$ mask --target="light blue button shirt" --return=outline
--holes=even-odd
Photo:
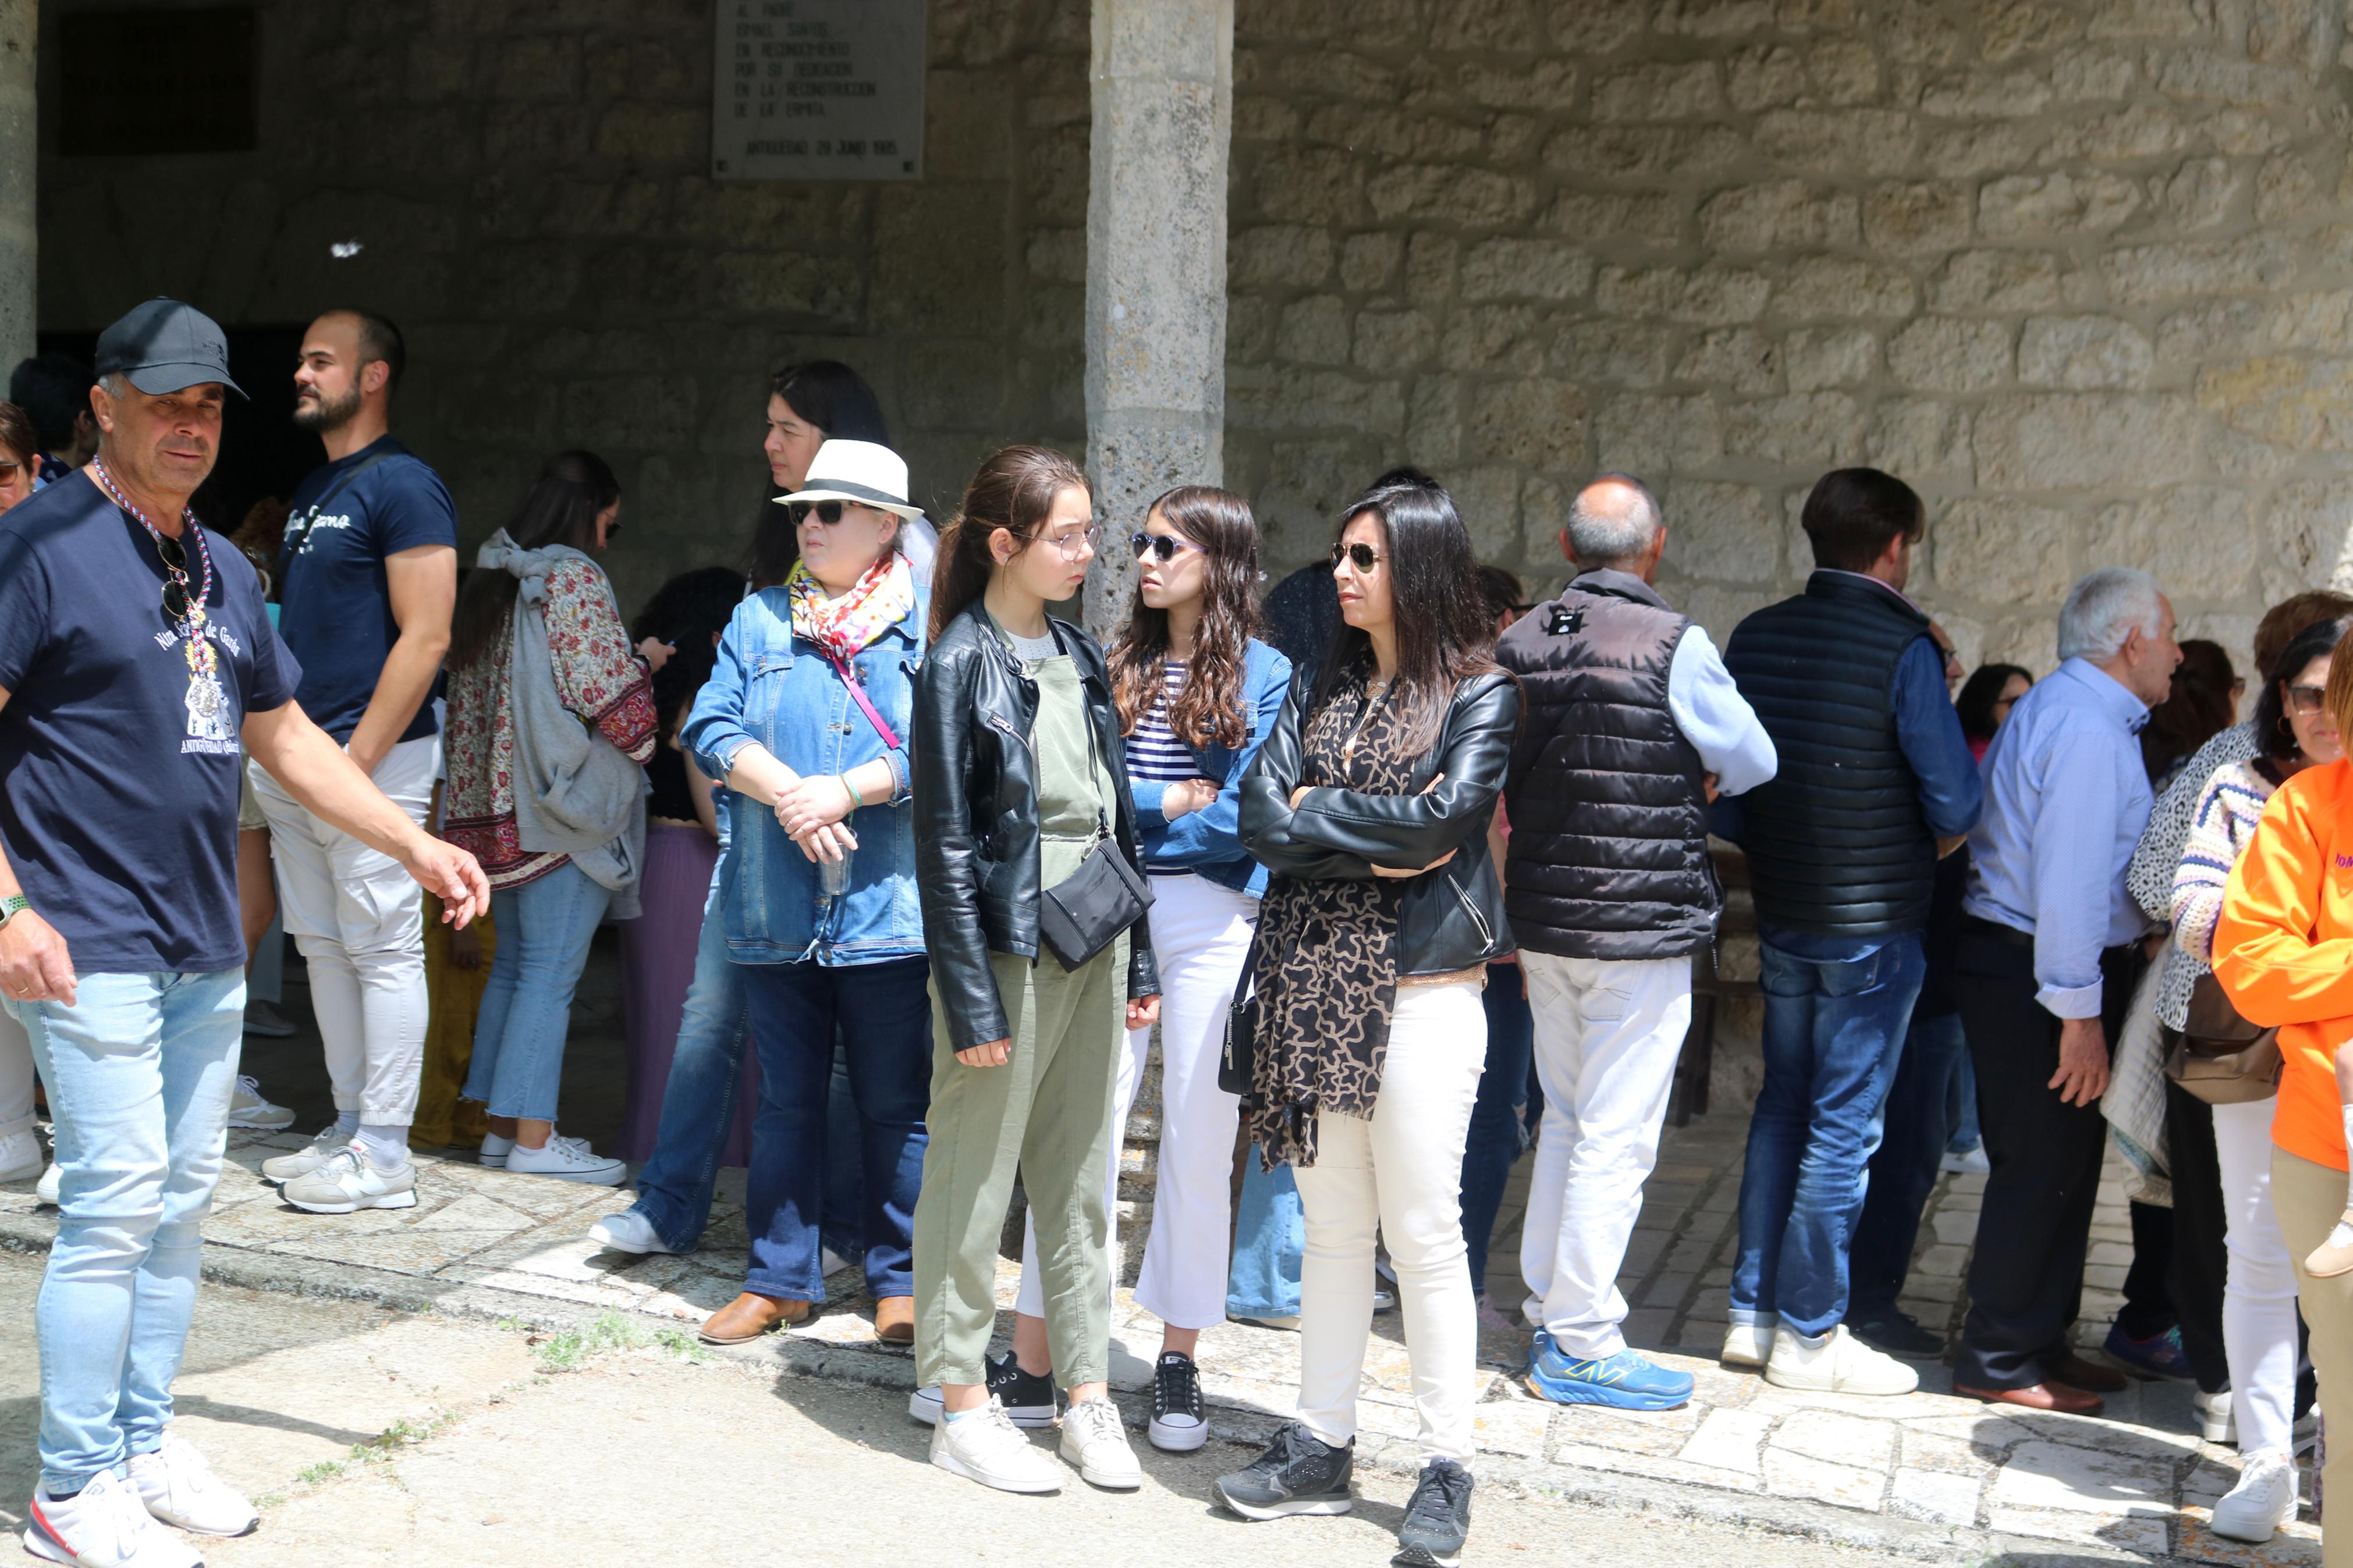
[[[1725,795],[1740,795],[1774,777],[1778,760],[1771,739],[1733,680],[1704,628],[1694,623],[1679,638],[1670,662],[1667,697],[1670,710],[1679,730],[1698,753],[1705,770],[1716,775],[1718,791]]]
[[[2120,683],[2083,658],[2071,658],[2017,701],[1983,761],[1986,811],[1969,837],[1972,863],[1965,913],[2033,934],[2037,1002],[2061,1018],[2097,1018],[2102,1009],[2101,952],[2140,937],[2150,922],[2127,892],[2125,871],[2154,804],[2135,735],[2147,721],[2148,708]]]

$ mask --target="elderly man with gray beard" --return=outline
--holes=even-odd
[[[1525,709],[1504,794],[1511,825],[1505,895],[1535,1024],[1535,1067],[1546,1101],[1522,1241],[1526,1319],[1539,1329],[1530,1358],[1530,1386],[1556,1402],[1658,1410],[1686,1403],[1694,1380],[1629,1350],[1620,1328],[1629,1308],[1615,1283],[1655,1158],[1673,1073],[1691,1014],[1691,955],[1712,942],[1722,897],[1707,853],[1708,805],[1718,792],[1739,795],[1775,775],[1776,749],[1703,629],[1672,609],[1653,587],[1668,531],[1658,501],[1638,479],[1605,473],[1578,493],[1560,539],[1579,574],[1558,597],[1521,617],[1499,641],[1496,658],[1521,679]]]

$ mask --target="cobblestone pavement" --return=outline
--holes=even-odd
[[[1984,1550],[1988,1542],[2102,1556],[2145,1553],[2232,1563],[2316,1563],[2318,1527],[2306,1520],[2263,1549],[2232,1546],[2206,1533],[2206,1507],[2233,1482],[2236,1453],[2198,1440],[2186,1384],[2135,1384],[2099,1420],[1992,1409],[1950,1394],[1947,1368],[1924,1366],[1922,1392],[1896,1400],[1791,1394],[1715,1363],[1725,1312],[1745,1118],[1723,1110],[1668,1133],[1620,1283],[1635,1309],[1627,1327],[1632,1343],[1696,1374],[1697,1395],[1685,1408],[1656,1415],[1553,1406],[1522,1386],[1527,1335],[1504,1329],[1482,1332],[1480,1437],[1487,1460],[1543,1484],[1746,1518],[1794,1504],[1854,1525],[1854,1537]],[[737,1186],[723,1193],[705,1249],[691,1257],[629,1258],[599,1250],[585,1235],[590,1220],[626,1203],[626,1194],[484,1169],[466,1159],[419,1155],[418,1206],[332,1219],[285,1207],[255,1173],[262,1157],[299,1137],[237,1133],[207,1234],[207,1269],[220,1279],[461,1310],[555,1318],[605,1307],[692,1322],[739,1289],[747,1246]],[[1296,1336],[1229,1322],[1204,1335],[1200,1359],[1215,1426],[1229,1436],[1254,1437],[1293,1406]],[[877,1342],[853,1272],[832,1280],[849,1292],[769,1351],[813,1370],[889,1386],[912,1384],[911,1358]],[[1955,1327],[1981,1178],[1947,1178],[1933,1200],[1906,1307],[1926,1322]],[[1414,1430],[1408,1366],[1395,1314],[1377,1319],[1361,1405],[1368,1458],[1401,1462]],[[2098,1215],[2084,1339],[2097,1342],[2128,1257],[2127,1216],[2113,1172]],[[1115,1321],[1114,1385],[1147,1389],[1158,1325],[1123,1292]],[[1492,1299],[1506,1310],[1522,1294],[1513,1273],[1526,1171],[1523,1159],[1498,1228],[1490,1279]],[[45,1247],[55,1211],[36,1209],[28,1182],[0,1188],[0,1244]],[[1139,1235],[1148,1195],[1153,1115],[1145,1105],[1127,1157],[1124,1234]],[[999,1306],[1010,1306],[1016,1269],[1000,1265]]]

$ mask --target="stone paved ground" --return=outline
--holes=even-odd
[[[1488,1463],[1573,1494],[1683,1500],[1678,1505],[1726,1517],[1771,1518],[1790,1507],[1852,1523],[1855,1538],[1979,1550],[2002,1541],[2105,1556],[2143,1552],[2230,1563],[2315,1563],[2318,1527],[2305,1521],[2261,1552],[2228,1546],[2205,1533],[2205,1507],[2232,1483],[2236,1455],[2197,1439],[2185,1386],[2139,1385],[2111,1402],[2111,1419],[2000,1413],[1951,1395],[1946,1368],[1925,1368],[1922,1392],[1896,1401],[1789,1394],[1716,1366],[1744,1122],[1723,1110],[1668,1135],[1624,1276],[1632,1342],[1697,1374],[1698,1396],[1684,1409],[1653,1415],[1557,1408],[1533,1398],[1518,1382],[1527,1337],[1513,1331],[1483,1334],[1480,1437]],[[208,1270],[230,1281],[553,1321],[601,1307],[693,1322],[738,1289],[747,1245],[738,1202],[723,1200],[706,1250],[689,1258],[628,1258],[597,1250],[584,1235],[590,1219],[617,1205],[615,1194],[482,1169],[467,1159],[421,1155],[417,1208],[328,1219],[285,1208],[254,1173],[263,1156],[297,1137],[237,1134],[208,1237]],[[1217,1428],[1229,1436],[1254,1436],[1293,1405],[1296,1337],[1232,1323],[1206,1334],[1201,1359]],[[765,1352],[819,1372],[895,1387],[912,1384],[911,1358],[873,1340],[870,1304],[853,1293]],[[1960,1178],[1940,1187],[1926,1224],[1911,1306],[1925,1321],[1954,1323],[1978,1182]],[[1361,1407],[1372,1459],[1399,1461],[1414,1426],[1398,1320],[1377,1320]],[[1147,1386],[1158,1325],[1123,1294],[1115,1329],[1114,1384],[1130,1392]],[[0,1244],[38,1249],[52,1234],[54,1211],[36,1210],[28,1183],[0,1188]],[[2127,1233],[2121,1198],[2102,1206],[2095,1314],[2114,1310]],[[1499,1225],[1491,1294],[1510,1302],[1521,1197],[1516,1190]],[[1148,1105],[1131,1157],[1130,1191],[1142,1189],[1150,1157]],[[1000,1267],[999,1305],[1010,1304],[1014,1269]]]

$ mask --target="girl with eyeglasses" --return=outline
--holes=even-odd
[[[1253,963],[1251,1132],[1266,1161],[1292,1163],[1305,1217],[1299,1414],[1255,1462],[1216,1483],[1224,1503],[1248,1519],[1346,1511],[1356,1427],[1356,1403],[1373,1308],[1375,1231],[1385,1237],[1398,1283],[1425,1462],[1399,1532],[1400,1562],[1454,1562],[1468,1533],[1477,1321],[1458,1201],[1466,1136],[1485,1061],[1485,965],[1514,951],[1487,837],[1520,715],[1519,687],[1493,659],[1494,634],[1466,531],[1445,490],[1430,482],[1377,487],[1350,507],[1332,557],[1343,625],[1319,673],[1299,676],[1241,790],[1241,841],[1271,871]]]
[[[1082,586],[1098,535],[1087,479],[1073,461],[1045,447],[1012,447],[984,461],[942,538],[931,609],[931,647],[916,683],[913,737],[915,840],[923,926],[932,964],[934,1033],[926,1155],[914,1226],[915,1341],[919,1390],[910,1409],[935,1420],[931,1462],[985,1485],[1021,1493],[1059,1490],[1062,1471],[1025,1439],[998,1395],[1002,1367],[988,1363],[997,1241],[1018,1169],[1037,1228],[1051,1363],[1071,1400],[1061,1422],[1060,1454],[1096,1487],[1135,1489],[1142,1475],[1107,1389],[1110,1292],[1106,1192],[1114,1086],[1125,1030],[1145,1029],[1158,1018],[1159,990],[1147,921],[1133,914],[1143,861],[1135,804],[1122,756],[1120,712],[1102,651],[1081,627],[1047,613]],[[1064,921],[1065,899],[1112,916]],[[1079,889],[1131,889],[1092,907]],[[1073,934],[1094,945],[1071,954]]]

